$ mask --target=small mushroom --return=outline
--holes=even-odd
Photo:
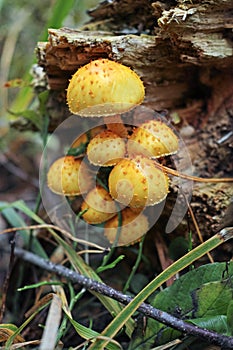
[[[166,124],[159,120],[151,120],[144,123],[139,126],[140,127],[135,128],[127,143],[127,149],[129,156],[134,156],[139,154],[151,158],[157,158],[168,155],[175,154],[178,150],[178,139],[177,137],[170,127],[169,128]]]
[[[115,201],[111,198],[110,194],[104,188],[100,186],[98,186],[94,188],[86,195],[86,198],[81,207],[82,212],[83,211],[87,210],[82,216],[85,221],[90,224],[99,224],[104,222],[116,215],[117,210]]]
[[[104,234],[111,244],[116,243],[117,246],[121,246],[133,244],[141,240],[141,238],[145,235],[149,228],[148,218],[142,213],[138,214],[138,213],[129,208],[125,208],[125,209],[121,211],[121,225],[119,228],[119,221],[118,214],[111,219],[106,222],[104,228]],[[118,237],[117,238],[118,232],[120,232]],[[114,241],[117,240],[117,242]]]
[[[118,162],[111,171],[109,177],[109,189],[111,197],[126,206],[137,208],[141,208],[154,205],[165,199],[168,193],[169,183],[168,177],[162,170],[157,168],[153,160],[141,156],[137,156],[133,158],[126,158]]]
[[[62,194],[66,196],[70,196],[79,195],[88,192],[93,185],[93,181],[88,167],[80,158],[78,159],[72,156],[67,156],[57,159],[50,167],[47,176],[47,180],[48,186],[52,192],[58,194]]]
[[[109,130],[105,130],[94,137],[89,143],[87,149],[87,155],[90,162],[95,165],[104,166],[110,166],[115,165],[118,161],[124,157],[126,150],[124,139]]]
[[[89,62],[87,65],[80,67],[72,77],[69,83],[67,91],[67,102],[71,113],[86,117],[105,117],[105,122],[110,130],[122,135],[122,130],[123,124],[119,118],[119,114],[125,113],[143,101],[145,93],[143,83],[137,74],[129,68],[117,62],[106,59],[100,59]],[[115,121],[111,119],[110,124],[106,117],[118,115]],[[127,133],[127,129],[124,128],[125,133],[124,137]]]

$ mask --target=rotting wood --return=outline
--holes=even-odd
[[[59,103],[64,107],[65,97],[64,92],[71,76],[80,66],[100,57],[106,57],[120,62],[133,68],[143,79],[146,89],[146,95],[145,104],[157,110],[178,110],[181,116],[191,105],[196,112],[205,107],[213,86],[231,75],[233,60],[232,30],[233,26],[233,6],[231,0],[221,1],[180,1],[176,7],[169,8],[167,1],[151,3],[145,0],[137,1],[124,0],[120,1],[103,2],[94,10],[88,12],[93,19],[81,29],[75,30],[67,28],[57,29],[49,29],[48,43],[38,43],[37,52],[39,65],[44,68],[51,90],[56,92],[55,96],[59,95]],[[65,109],[61,108],[63,114]]]

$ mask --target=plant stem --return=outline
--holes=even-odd
[[[115,249],[118,243],[119,237],[121,232],[122,222],[122,215],[120,210],[118,206],[117,204],[117,209],[119,209],[117,212],[118,218],[118,224],[116,236],[114,241],[112,245],[110,250],[107,255],[104,256],[102,263],[97,269],[97,270],[107,265],[107,264],[113,255],[115,251]]]
[[[163,171],[174,176],[190,180],[197,182],[212,183],[218,183],[229,182],[233,182],[233,178],[205,178],[189,175],[181,173],[173,169],[167,167],[157,162],[154,162],[155,166],[162,170]]]
[[[141,261],[142,257],[142,253],[143,245],[145,237],[145,235],[140,242],[139,245],[139,250],[138,252],[136,261],[129,276],[123,289],[123,293],[125,293],[128,289],[132,280],[133,276],[134,276],[139,265]]]

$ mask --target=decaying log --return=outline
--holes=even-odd
[[[95,9],[88,12],[93,19],[82,28],[77,30],[65,28],[49,30],[48,42],[38,43],[37,51],[38,63],[45,71],[49,86],[51,90],[49,108],[51,119],[50,130],[54,128],[69,114],[65,101],[68,81],[77,68],[96,58],[105,57],[118,61],[133,68],[141,76],[146,88],[146,96],[144,104],[156,110],[167,109],[172,112],[178,112],[179,116],[188,122],[200,124],[210,114],[214,114],[221,104],[231,96],[233,91],[231,75],[233,59],[232,36],[233,18],[231,1],[180,1],[176,7],[170,7],[168,1],[151,3],[147,0],[122,0],[120,1],[105,1]]]
[[[204,103],[216,81],[223,80],[231,75],[233,59],[232,34],[233,21],[231,1],[199,1],[195,4],[191,3],[184,5],[182,0],[178,7],[167,9],[166,2],[156,2],[151,4],[147,1],[122,1],[104,2],[104,4],[89,14],[95,19],[80,30],[65,29],[49,29],[49,43],[39,43],[37,50],[39,66],[44,67],[51,90],[62,91],[66,88],[70,77],[79,67],[93,59],[105,57],[118,61],[133,68],[143,79],[146,89],[146,95],[145,104],[157,110],[166,109],[184,108],[193,104],[197,105],[198,111]],[[108,32],[99,30],[107,28],[115,31]],[[123,34],[127,25],[129,34]]]
[[[233,176],[232,151],[233,82],[232,78],[233,56],[233,5],[232,0],[180,0],[175,3],[171,1],[127,0],[103,1],[96,9],[89,11],[91,21],[77,30],[67,28],[49,29],[48,42],[40,42],[37,47],[38,65],[43,68],[50,91],[48,106],[50,117],[50,130],[52,131],[69,113],[66,103],[66,89],[70,78],[77,69],[91,60],[103,57],[118,61],[134,69],[143,80],[146,90],[145,105],[157,111],[166,110],[171,118],[178,117],[177,129],[185,140],[192,159],[195,174],[205,176]],[[233,195],[232,184],[206,185],[196,184],[193,194],[193,205],[200,227],[208,236],[216,231],[219,222]]]

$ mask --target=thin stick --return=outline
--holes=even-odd
[[[206,178],[198,177],[181,173],[173,169],[167,167],[157,162],[154,162],[155,166],[169,174],[173,175],[174,176],[186,179],[195,181],[195,182],[214,183],[233,182],[233,178]]]
[[[204,241],[201,233],[197,222],[191,206],[188,201],[186,197],[187,196],[184,196],[187,204],[188,206],[189,212],[193,222],[195,228],[200,241],[202,244]],[[214,261],[210,253],[208,252],[207,251],[207,255],[211,263],[214,263]]]
[[[41,229],[45,228],[50,229],[52,229],[60,232],[64,235],[72,240],[81,244],[88,245],[98,249],[99,251],[96,252],[105,252],[106,250],[107,249],[103,247],[91,242],[74,237],[71,233],[55,225],[49,224],[40,224],[38,225],[31,225],[23,227],[17,227],[6,229],[0,232],[0,234],[10,233],[13,232],[22,230]]]

